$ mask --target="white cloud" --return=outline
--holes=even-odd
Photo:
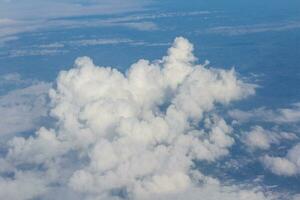
[[[59,55],[57,54],[61,55],[64,54],[68,52],[68,50],[64,50],[49,48],[51,49],[33,49],[15,50],[9,51],[9,57],[15,57],[32,56],[42,56],[49,55],[47,56]]]
[[[4,74],[0,76],[0,85],[2,86],[6,84],[16,84],[21,82],[22,83],[27,82],[26,80],[22,80],[21,75],[17,73],[11,73],[7,74]]]
[[[8,25],[16,23],[16,21],[11,19],[5,18],[0,18],[0,25]]]
[[[54,0],[55,1],[46,0],[42,1],[34,0],[24,0],[20,1],[16,0],[12,0],[7,2],[0,1],[0,18],[19,19],[38,19],[36,18],[45,19],[63,17],[77,16],[90,15],[109,14],[126,12],[131,11],[142,10],[144,6],[150,2],[145,1],[129,0],[125,2],[118,0],[88,0],[84,1],[80,0],[76,1],[72,1],[64,0],[60,1]]]
[[[0,2],[0,26],[1,30],[0,35],[0,45],[17,38],[18,33],[40,31],[52,29],[80,28],[93,27],[126,27],[140,31],[154,31],[161,28],[153,21],[161,18],[184,17],[211,14],[207,11],[185,12],[173,12],[149,14],[143,14],[139,12],[136,14],[128,14],[121,17],[115,14],[145,10],[149,5],[153,5],[155,2],[151,0],[140,1],[132,0],[124,2],[119,0],[114,0],[110,1],[106,0],[100,0],[84,2],[80,1],[75,2],[67,1],[48,1],[26,0],[22,1]],[[78,16],[88,16],[90,15],[104,15],[102,16],[88,19],[84,18],[78,18]]]
[[[294,163],[285,158],[265,156],[265,157],[262,158],[262,161],[266,168],[268,168],[268,169],[275,174],[280,175],[289,176],[297,174],[297,168]]]
[[[43,182],[41,177],[36,177],[36,174],[31,173],[27,173],[19,172],[14,175],[16,177],[14,178],[4,178],[0,177],[0,199],[19,200],[31,199],[44,193],[45,191],[45,187],[44,182]]]
[[[18,40],[18,37],[14,36],[9,36],[5,37],[0,37],[0,47],[9,42],[12,41]]]
[[[98,22],[87,20],[89,21],[84,21],[73,18],[74,19],[64,19],[64,18],[81,16],[98,15],[107,15],[144,10],[146,6],[153,2],[151,1],[145,0],[128,0],[125,2],[121,0],[105,0],[71,1],[67,0],[57,1],[45,0],[41,1],[37,0],[24,0],[20,1],[14,0],[9,1],[0,1],[0,26],[1,30],[0,35],[0,44],[12,39],[16,34],[22,33],[61,27],[63,28],[70,27],[102,26],[124,26],[126,25],[110,22],[107,20],[98,20]],[[129,27],[141,29],[142,28],[142,24],[139,26],[129,25]],[[145,30],[149,30],[150,25],[145,25]]]
[[[262,200],[269,199],[263,193],[257,189],[249,190],[241,190],[241,189],[237,187],[227,186],[228,187],[221,186],[221,184],[217,181],[213,179],[209,178],[208,177],[206,181],[205,179],[205,184],[202,185],[202,187],[196,187],[190,188],[184,192],[175,194],[168,194],[163,196],[153,195],[152,198],[146,198],[145,200],[155,199],[164,200],[162,199],[183,200],[181,199],[196,200],[202,199],[209,200],[214,200],[218,199],[227,200]]]
[[[87,46],[108,45],[125,44],[136,45],[137,42],[134,41],[130,39],[122,38],[89,38],[87,39],[74,40],[66,41],[61,41],[53,43],[37,45],[32,45],[25,47],[8,51],[6,55],[5,53],[3,56],[8,57],[13,57],[34,56],[48,56],[61,55],[69,52],[69,49],[66,47],[70,47],[77,48],[81,46]],[[145,46],[148,43],[144,43]]]
[[[296,29],[300,28],[300,22],[298,21],[287,21],[283,22],[274,23],[266,24],[256,24],[250,25],[230,26],[222,26],[210,28],[204,32],[207,33],[211,33],[228,35],[232,36],[241,35],[252,34],[256,33],[271,32],[288,31],[286,30]]]
[[[159,29],[157,25],[155,23],[151,22],[130,22],[126,23],[122,23],[119,25],[131,28],[142,31],[150,31],[157,30]]]
[[[2,57],[12,57],[35,56],[51,56],[64,54],[70,52],[69,48],[74,48],[90,46],[116,45],[120,45],[143,46],[168,46],[171,44],[169,43],[156,43],[141,41],[137,41],[127,38],[95,38],[91,37],[93,38],[87,38],[83,39],[60,41],[53,43],[47,43],[39,45],[30,45],[22,48],[16,49],[11,50],[6,53],[3,54]]]
[[[131,66],[125,75],[113,68],[96,66],[88,56],[76,59],[74,68],[60,73],[57,79],[56,87],[50,91],[51,105],[51,115],[57,119],[57,125],[51,129],[41,128],[35,135],[28,138],[16,137],[9,142],[10,147],[6,156],[2,162],[15,167],[17,171],[24,171],[20,166],[31,166],[26,169],[36,176],[41,175],[43,179],[42,187],[46,190],[40,197],[59,196],[57,193],[51,194],[57,187],[65,189],[59,193],[76,193],[82,199],[118,199],[122,198],[135,199],[181,199],[188,195],[189,199],[198,199],[199,196],[214,199],[268,199],[259,189],[242,189],[236,186],[224,186],[216,180],[202,174],[195,165],[194,160],[213,162],[229,154],[229,149],[235,142],[232,136],[232,128],[219,116],[213,113],[216,104],[225,106],[233,101],[244,98],[254,93],[254,87],[239,80],[234,71],[210,68],[205,65],[197,65],[193,50],[193,45],[183,38],[179,37],[175,39],[173,46],[168,50],[168,55],[159,60],[152,62],[141,60]],[[32,189],[35,185],[28,181],[27,186]],[[203,127],[199,127],[199,123],[203,123]],[[39,195],[39,191],[34,190]]]
[[[83,46],[87,46],[104,45],[123,44],[126,44],[134,42],[130,39],[114,38],[97,38],[95,39],[88,39],[78,40],[66,42],[68,45]]]
[[[296,104],[292,104],[289,108],[279,108],[275,110],[273,110],[262,107],[252,110],[248,111],[244,111],[235,109],[228,112],[231,117],[241,123],[251,121],[260,121],[271,122],[280,124],[289,123],[296,123],[300,122],[300,103],[294,103]]]
[[[0,111],[1,115],[0,128],[0,134],[2,138],[7,136],[11,137],[18,133],[33,130],[37,126],[40,119],[47,114],[47,94],[52,84],[41,82],[35,82],[27,87],[10,91],[6,94],[0,96]],[[9,74],[4,77],[5,81],[24,82],[17,74]]]
[[[270,148],[272,144],[279,144],[283,139],[288,140],[298,139],[297,138],[296,134],[285,132],[272,131],[264,129],[260,126],[254,126],[250,132],[245,133],[245,134],[243,138],[243,142],[248,146],[253,149],[261,149],[266,150]]]
[[[13,40],[17,38],[16,34],[20,33],[21,32],[26,32],[35,30],[39,28],[41,28],[41,23],[40,25],[41,20],[26,21],[24,20],[4,19],[6,20],[2,19],[0,21],[1,32],[0,33],[0,41],[3,41],[0,43],[4,43],[5,41],[9,41]]]
[[[271,139],[269,138],[267,134],[265,134],[265,130],[264,130],[260,127],[256,127],[248,133],[245,138],[244,142],[249,146],[253,148],[268,149],[270,148]]]
[[[37,47],[42,48],[52,48],[56,49],[59,48],[63,48],[65,45],[61,43],[57,42],[53,42],[55,43],[46,44],[42,44]]]
[[[294,146],[294,147],[290,149],[285,157],[275,157],[269,156],[267,155],[260,159],[265,166],[268,169],[273,173],[278,175],[285,176],[291,176],[296,175],[300,173],[300,144],[298,144]]]

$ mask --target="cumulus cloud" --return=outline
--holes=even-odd
[[[265,167],[275,174],[285,176],[291,176],[296,175],[300,173],[300,144],[298,144],[294,146],[294,147],[290,149],[285,157],[276,157],[265,155],[261,160]]]
[[[0,198],[3,199],[18,200],[31,199],[43,193],[45,189],[44,184],[41,178],[42,177],[36,177],[36,174],[19,172],[14,175],[16,177],[13,179],[0,177]]]
[[[229,153],[230,148],[235,142],[232,134],[232,127],[220,116],[215,113],[216,105],[225,106],[235,100],[239,100],[254,93],[254,87],[238,79],[234,70],[226,70],[210,68],[206,65],[196,64],[196,58],[193,54],[193,45],[186,39],[179,37],[174,42],[167,55],[161,59],[154,62],[140,60],[131,66],[128,71],[124,74],[111,67],[97,67],[89,57],[83,57],[76,59],[74,68],[60,72],[55,87],[49,93],[51,101],[51,115],[57,119],[56,127],[49,128],[41,127],[34,135],[27,138],[15,137],[8,143],[9,147],[8,152],[2,160],[3,166],[2,171],[10,171],[22,173],[27,172],[34,173],[33,177],[43,177],[43,181],[35,193],[28,189],[30,195],[22,197],[27,200],[38,195],[46,199],[50,196],[59,196],[57,191],[65,194],[74,193],[81,199],[181,199],[188,194],[189,199],[198,199],[202,197],[214,199],[268,199],[263,192],[255,189],[242,189],[237,186],[224,186],[217,180],[204,175],[197,167],[194,160],[200,161],[215,162]],[[11,176],[7,178],[12,182],[19,182],[17,176]],[[28,187],[35,188],[35,181],[26,183]]]
[[[280,132],[267,130],[260,126],[253,126],[250,132],[245,133],[244,137],[243,138],[243,142],[248,146],[253,149],[261,149],[266,150],[270,148],[272,144],[278,144],[283,140],[290,140],[297,139],[297,137],[295,134],[287,132]]]
[[[0,111],[1,115],[0,128],[0,134],[2,138],[9,136],[9,137],[14,136],[14,134],[32,130],[37,127],[41,118],[47,115],[47,95],[50,88],[52,84],[41,82],[36,82],[31,84],[24,88],[12,90],[5,94],[0,97]],[[0,76],[0,83],[4,84],[8,84],[13,81],[15,85],[19,82],[24,84],[28,84],[28,81],[21,79],[18,74],[8,74],[4,76],[2,82]]]
[[[262,121],[275,123],[279,124],[290,123],[298,123],[300,120],[300,103],[298,102],[293,104],[288,107],[284,108],[278,108],[274,110],[263,107],[257,108],[253,110],[248,111],[244,111],[236,109],[229,111],[229,115],[234,119],[241,123],[251,121]]]

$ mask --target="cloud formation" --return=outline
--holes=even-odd
[[[244,111],[236,109],[232,110],[228,112],[230,116],[231,117],[236,120],[238,121],[236,122],[242,123],[250,121],[259,121],[270,122],[279,124],[292,123],[299,123],[300,121],[300,102],[292,104],[290,107],[282,108],[278,108],[274,110],[263,107],[257,108],[253,110],[248,111]]]
[[[299,29],[300,25],[299,21],[284,21],[284,22],[264,24],[241,25],[235,26],[221,26],[210,28],[205,31],[205,33],[221,34],[223,35],[236,36],[243,35],[260,33],[269,32],[274,32],[287,31],[293,29]]]
[[[267,155],[261,158],[261,160],[265,167],[271,171],[273,173],[277,175],[286,176],[292,176],[296,175],[300,173],[300,143],[290,149],[285,157],[279,157],[271,156]]]
[[[180,36],[174,42],[167,55],[160,60],[153,62],[141,60],[131,66],[125,75],[113,68],[96,66],[90,58],[84,57],[76,59],[74,68],[60,72],[54,89],[50,89],[51,114],[57,121],[56,126],[51,128],[41,127],[34,135],[27,138],[15,137],[9,143],[8,153],[1,159],[0,173],[10,174],[0,179],[0,185],[6,185],[5,191],[0,191],[0,196],[12,199],[28,199],[39,196],[44,198],[69,199],[181,199],[187,195],[189,199],[198,199],[202,197],[213,199],[267,199],[266,195],[258,189],[242,189],[237,186],[224,186],[219,181],[201,173],[194,161],[204,161],[212,163],[229,154],[230,148],[235,142],[231,126],[215,112],[216,106],[225,106],[232,102],[254,94],[254,86],[243,82],[237,78],[235,71],[210,68],[206,65],[196,64],[196,58],[193,54],[193,45]],[[10,194],[18,185],[22,185],[25,176],[30,176],[30,181],[26,182],[27,188]]]
[[[266,150],[270,148],[272,144],[278,144],[283,140],[290,140],[297,139],[297,137],[295,134],[287,132],[283,132],[273,131],[267,130],[260,126],[253,126],[251,130],[245,134],[243,138],[243,142],[249,147],[252,149],[259,149]]]
[[[120,0],[78,0],[74,1],[64,0],[59,1],[55,0],[54,1],[46,0],[42,2],[37,0],[24,0],[20,1],[16,0],[9,0],[7,1],[0,1],[0,18],[19,19],[35,19],[39,18],[46,19],[61,17],[81,16],[92,15],[107,14],[120,13],[139,10],[142,10],[145,5],[149,4],[149,1],[144,1],[130,0],[123,2]]]
[[[51,84],[43,82],[35,82],[30,84],[27,87],[10,91],[4,95],[0,96],[0,111],[1,115],[0,128],[0,134],[3,142],[4,138],[13,136],[17,133],[19,133],[32,130],[38,126],[38,122],[42,119],[41,118],[47,115],[48,108],[47,107],[47,93],[51,86]],[[18,81],[25,85],[28,80],[19,79],[21,78],[17,74],[8,74],[0,78],[0,84],[12,84],[9,82],[14,82],[16,85]]]
[[[106,16],[129,12],[142,11],[153,1],[145,0],[127,0],[126,2],[119,0],[78,0],[74,1],[64,0],[59,1],[55,0],[45,0],[41,1],[37,0],[24,0],[20,1],[16,0],[0,0],[0,26],[1,30],[0,35],[0,46],[12,40],[16,40],[17,39],[16,35],[27,32],[33,32],[39,30],[47,30],[55,28],[77,27],[96,26],[124,26],[140,30],[151,30],[155,28],[155,24],[149,22],[133,23],[114,23],[118,21],[102,20],[102,19],[97,22],[94,20],[83,20],[85,21],[78,20],[78,17],[97,15],[101,15]]]

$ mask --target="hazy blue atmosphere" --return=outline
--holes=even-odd
[[[154,1],[88,0],[44,0],[0,0],[0,199],[22,200],[67,199],[101,200],[106,199],[263,199],[300,200],[300,14],[300,0],[281,1],[277,0],[192,0],[188,1],[172,0]]]

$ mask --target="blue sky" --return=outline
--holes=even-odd
[[[300,2],[295,0],[283,1],[272,0],[254,1],[243,0],[217,1],[185,1],[89,0],[38,1],[34,0],[0,0],[0,110],[2,118],[0,122],[0,199],[147,199],[154,197],[158,199],[202,199],[300,199],[300,142],[299,138],[300,112],[300,69],[299,65],[300,39]]]

